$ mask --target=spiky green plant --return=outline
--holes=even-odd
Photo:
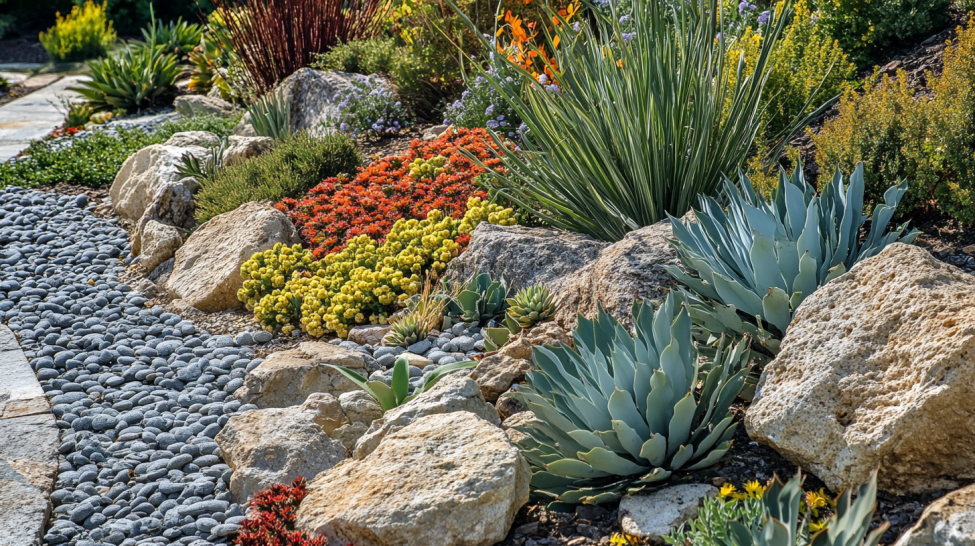
[[[291,134],[291,110],[290,101],[286,98],[282,98],[272,92],[254,101],[247,109],[250,116],[250,122],[258,136],[270,137],[279,141],[286,140]]]
[[[384,338],[383,341],[386,346],[407,347],[420,341],[426,338],[426,330],[420,319],[412,313],[409,313],[404,316],[390,325],[390,330]]]
[[[431,388],[444,376],[455,371],[474,368],[478,363],[474,361],[468,361],[458,362],[441,366],[425,376],[423,382],[415,388],[413,393],[409,395],[409,361],[404,357],[400,357],[394,363],[391,386],[381,381],[370,381],[366,378],[344,367],[329,364],[328,366],[339,372],[373,397],[381,407],[384,412],[397,407],[408,402],[418,395]]]
[[[539,285],[523,288],[517,292],[513,298],[506,300],[509,306],[507,314],[523,328],[528,328],[553,318],[556,311],[556,302],[554,297],[546,287]]]
[[[846,490],[835,501],[833,514],[821,523],[821,530],[811,532],[809,514],[814,510],[803,506],[802,476],[798,474],[784,484],[775,476],[759,498],[749,498],[742,501],[707,498],[698,512],[698,517],[662,539],[667,543],[676,546],[876,546],[889,525],[886,521],[871,532],[870,528],[876,506],[876,471],[868,483],[861,487],[855,502],[851,501],[851,490]]]
[[[531,484],[538,495],[552,501],[549,509],[560,510],[578,503],[596,504],[616,500],[624,493],[667,479],[673,471],[701,469],[715,464],[728,451],[735,426],[729,407],[739,393],[748,372],[748,351],[744,341],[732,346],[726,338],[719,344],[699,395],[695,396],[700,368],[697,349],[692,339],[692,322],[683,295],[672,291],[657,311],[639,301],[632,308],[635,336],[602,309],[594,321],[580,316],[573,336],[575,349],[563,346],[553,348],[535,347],[532,358],[538,369],[527,373],[527,386],[512,394],[535,413],[537,420],[516,428],[529,436],[518,443],[534,469]]]
[[[508,306],[506,299],[508,291],[505,281],[494,281],[488,273],[480,273],[471,278],[462,289],[456,291],[457,295],[447,303],[447,316],[453,321],[461,322],[483,326],[492,320],[502,318]]]
[[[176,166],[176,171],[180,178],[185,178],[190,177],[196,179],[197,183],[202,185],[214,182],[220,172],[223,168],[223,155],[226,150],[228,139],[222,138],[219,145],[209,148],[206,156],[199,158],[193,154],[188,152],[181,157],[181,164]]]
[[[161,48],[134,48],[127,46],[123,50],[108,57],[87,62],[92,79],[79,82],[77,87],[67,88],[82,95],[92,107],[99,111],[120,109],[131,111],[153,105],[162,94],[171,89],[180,72],[175,55],[163,52]]]
[[[724,182],[724,205],[707,195],[699,198],[700,211],[695,211],[696,220],[683,222],[671,216],[674,237],[670,242],[675,246],[682,266],[665,266],[669,274],[700,296],[692,305],[691,314],[705,336],[726,333],[737,334],[747,333],[764,343],[766,349],[774,355],[798,305],[819,287],[847,271],[856,263],[877,254],[893,241],[911,243],[918,234],[915,229],[905,233],[906,223],[884,234],[899,202],[907,189],[906,181],[886,191],[884,204],[874,207],[869,231],[861,244],[861,228],[868,217],[862,214],[864,186],[863,163],[856,167],[846,186],[842,173],[837,171],[820,196],[805,182],[801,165],[789,176],[783,171],[770,203],[756,192],[748,178],[742,174],[737,186],[726,178]]]

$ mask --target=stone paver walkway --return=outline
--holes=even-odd
[[[6,326],[0,325],[0,531],[0,546],[40,546],[44,525],[51,510],[49,497],[53,487],[57,469],[58,431],[50,404],[14,335]]]
[[[76,98],[78,94],[66,89],[87,78],[86,76],[69,76],[58,79],[52,83],[35,80],[37,78],[46,78],[57,79],[58,75],[41,75],[30,78],[24,84],[34,81],[47,86],[0,107],[0,163],[13,158],[29,145],[31,140],[44,137],[63,122],[60,102],[61,98]]]

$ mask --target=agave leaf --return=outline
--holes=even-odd
[[[531,481],[530,483],[533,488],[545,490],[557,487],[566,487],[571,485],[576,480],[558,475],[543,470],[532,473]]]
[[[825,284],[838,277],[846,272],[846,268],[844,264],[840,263],[840,264],[828,270],[828,273],[823,283]]]
[[[661,434],[653,434],[641,447],[640,456],[649,461],[652,466],[661,466],[666,458],[667,454],[667,439]]]
[[[409,368],[408,359],[401,357],[394,362],[391,386],[396,399],[397,404],[401,403],[408,396],[409,382]]]
[[[674,414],[669,424],[667,457],[673,456],[682,445],[685,444],[689,437],[694,415],[696,408],[696,404],[693,392],[688,392],[674,407]]]
[[[791,320],[792,314],[790,306],[790,297],[781,289],[776,287],[769,290],[768,294],[763,299],[763,306],[764,316],[767,321],[781,331],[786,331]]]
[[[599,447],[600,448],[605,448],[606,446],[598,435],[588,430],[576,430],[568,432],[568,434],[581,445],[588,449]]]
[[[382,382],[376,381],[368,381],[366,391],[370,393],[377,401],[384,412],[397,407],[397,402],[396,397],[393,391],[389,386]]]
[[[633,428],[628,426],[623,420],[612,420],[612,426],[620,443],[625,450],[642,464],[647,460],[641,454],[644,442],[642,438]]]
[[[693,457],[694,449],[692,445],[681,445],[671,460],[670,468],[677,470],[681,468]]]
[[[640,414],[631,396],[628,392],[617,389],[613,393],[610,398],[608,409],[610,414],[614,420],[621,420],[643,437],[648,437],[650,434],[650,430],[643,418]]]
[[[665,480],[671,476],[671,472],[658,467],[654,469],[650,473],[640,477],[640,478],[636,483],[652,483],[661,481]]]
[[[673,411],[674,390],[670,383],[669,378],[664,372],[658,370],[653,373],[651,380],[652,389],[647,399],[646,421],[651,432],[657,434],[666,433]]]
[[[787,290],[787,284],[780,271],[779,267],[776,267],[778,260],[774,250],[774,243],[772,239],[759,233],[755,237],[750,253],[752,265],[754,269],[754,282],[758,293],[765,293],[774,288],[778,288],[784,291]]]
[[[597,447],[587,452],[577,454],[581,459],[597,470],[603,471],[613,475],[626,476],[647,472],[652,469],[648,467],[638,465],[621,457],[615,453],[602,447]]]
[[[608,476],[610,473],[594,469],[593,467],[580,460],[564,458],[548,464],[546,468],[550,472],[559,475],[574,478],[584,478],[588,479]]]
[[[727,442],[720,445],[716,448],[710,451],[707,456],[685,470],[692,471],[708,468],[718,463],[718,462],[727,452],[730,447],[730,442]]]

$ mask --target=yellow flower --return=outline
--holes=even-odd
[[[826,498],[822,493],[812,492],[806,492],[806,503],[809,507],[814,509],[818,508],[822,508],[827,506],[828,502]]]
[[[729,483],[725,483],[720,490],[719,495],[723,497],[731,497],[733,498],[736,493],[736,488],[733,484]]]
[[[757,481],[750,481],[745,483],[745,491],[753,498],[757,498],[761,497],[764,492],[764,487]]]

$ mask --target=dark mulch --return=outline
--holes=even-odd
[[[395,135],[387,136],[380,139],[370,139],[362,138],[358,139],[359,146],[363,157],[366,163],[387,157],[397,155],[408,149],[411,142],[415,139],[421,139],[423,132],[433,124],[417,124]]]
[[[575,514],[564,514],[547,512],[543,503],[531,502],[520,510],[508,536],[500,545],[505,546],[532,546],[537,543],[552,546],[591,546],[608,544],[610,535],[620,531],[618,519],[617,504],[578,507]],[[792,477],[799,469],[771,448],[752,441],[746,433],[742,422],[747,405],[738,405],[733,408],[738,424],[732,447],[722,463],[708,470],[674,475],[665,485],[685,483],[706,483],[718,486],[730,482],[741,490],[747,481],[755,480],[764,483],[776,475],[784,481]],[[944,490],[929,494],[896,496],[879,492],[874,527],[887,520],[891,525],[880,542],[885,545],[893,544],[899,536],[917,521],[926,506],[949,492]],[[805,473],[804,490],[817,491],[826,486],[815,475]]]
[[[16,85],[9,88],[7,92],[0,94],[0,105],[6,104],[26,95],[35,90],[34,88],[28,88],[21,85]]]
[[[0,40],[0,64],[7,63],[47,63],[50,59],[47,53],[43,48],[36,33],[31,33],[22,36]]]

